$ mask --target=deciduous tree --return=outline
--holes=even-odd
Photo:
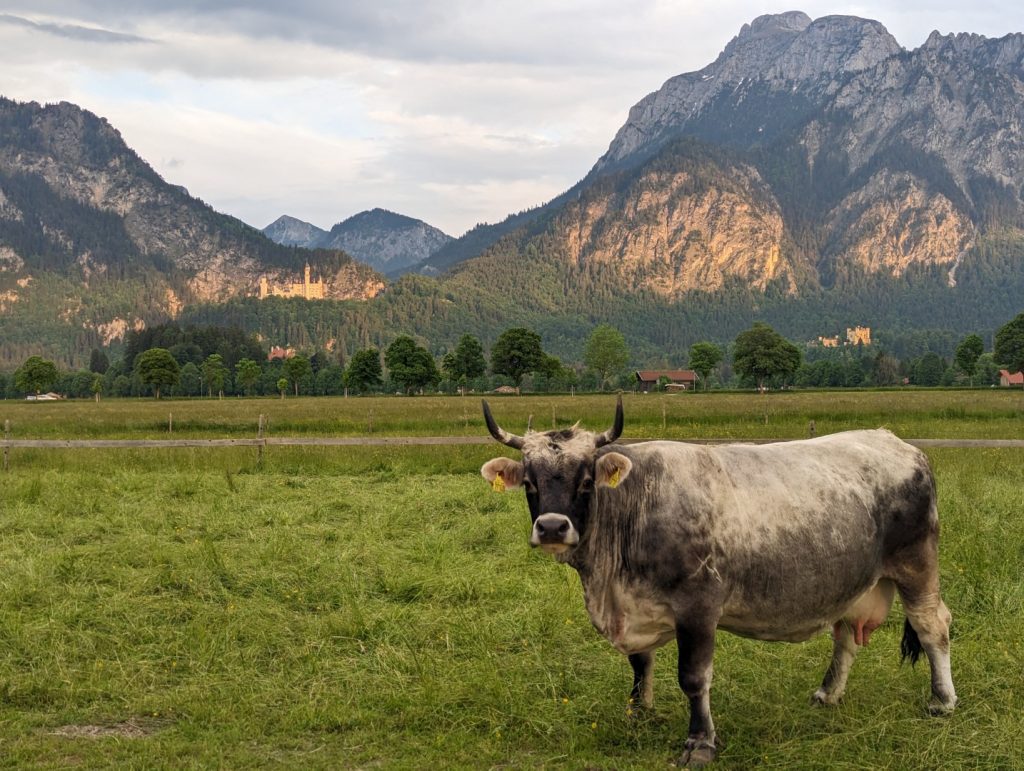
[[[166,348],[152,348],[139,354],[135,360],[135,372],[143,384],[153,386],[155,393],[155,398],[159,399],[162,386],[173,386],[179,381],[180,371],[178,363]]]
[[[284,365],[284,370],[293,385],[295,395],[299,396],[300,383],[312,375],[312,368],[309,359],[301,355],[296,355],[285,360]]]
[[[614,327],[608,324],[599,324],[591,333],[585,346],[584,355],[584,363],[598,374],[602,390],[610,376],[619,372],[625,367],[629,359],[629,351],[622,333]]]
[[[506,375],[511,378],[518,389],[524,374],[537,370],[545,362],[540,335],[526,328],[510,328],[501,334],[493,346],[491,352],[491,368],[494,373]]]
[[[373,347],[355,352],[350,359],[345,372],[345,385],[356,392],[363,393],[379,389],[382,384],[382,369],[379,350]]]
[[[1012,320],[1003,325],[996,333],[994,349],[995,359],[998,364],[1004,367],[1011,373],[1024,371],[1024,313],[1020,313]]]
[[[707,390],[710,373],[719,366],[724,356],[724,352],[719,346],[707,341],[703,341],[692,344],[689,351],[689,367],[699,374],[704,385],[704,389]]]
[[[207,384],[208,392],[211,397],[215,391],[221,397],[223,397],[223,390],[228,371],[220,354],[211,354],[204,360],[201,368],[204,380]]]
[[[984,342],[978,334],[969,334],[958,345],[955,352],[955,365],[969,378],[969,382],[973,387],[973,378],[977,370],[978,361],[984,350]]]
[[[411,336],[403,335],[395,339],[385,352],[385,362],[388,368],[389,376],[394,383],[407,393],[429,386],[436,385],[440,380],[440,375],[433,357],[426,349],[416,344]]]
[[[739,334],[735,340],[733,357],[735,369],[743,376],[755,380],[759,389],[763,391],[768,380],[775,377],[785,378],[795,373],[800,364],[801,358],[800,350],[768,325],[761,322],[755,322],[751,328]]]
[[[38,356],[31,356],[15,371],[14,380],[16,387],[23,391],[36,393],[37,397],[42,391],[47,390],[57,381],[59,374],[55,363]]]
[[[480,341],[474,336],[470,334],[463,334],[455,349],[444,356],[442,362],[442,367],[452,381],[463,382],[482,376],[486,370],[486,361]]]
[[[178,393],[190,396],[202,396],[202,377],[199,368],[193,362],[189,361],[181,367],[179,380]]]
[[[247,394],[251,395],[252,391],[261,378],[262,371],[259,365],[255,360],[248,358],[244,358],[235,364],[236,374],[236,382],[244,389]]]
[[[937,353],[930,351],[922,356],[915,364],[913,371],[913,378],[915,385],[931,387],[938,386],[941,382],[943,374],[946,368],[945,363]]]

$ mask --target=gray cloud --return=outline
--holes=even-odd
[[[73,24],[35,22],[29,19],[9,14],[0,14],[0,24],[6,24],[21,27],[80,42],[109,44],[140,43],[151,43],[151,40],[135,35],[116,32],[101,28],[89,27]]]

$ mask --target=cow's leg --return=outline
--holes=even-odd
[[[655,656],[654,650],[642,653],[630,654],[628,658],[633,670],[633,684],[630,696],[630,704],[649,708],[653,706],[653,668]]]
[[[858,650],[852,627],[847,622],[838,622],[833,635],[833,653],[831,662],[820,686],[811,697],[812,704],[831,705],[838,704],[845,690],[848,674]]]
[[[936,531],[914,548],[899,564],[896,583],[911,630],[904,630],[904,651],[916,659],[915,642],[925,651],[930,663],[932,696],[928,709],[933,715],[947,714],[953,711],[958,702],[951,676],[949,626],[951,622],[951,613],[940,597]],[[916,633],[917,641],[913,639],[911,632]]]
[[[678,674],[680,687],[689,700],[690,710],[689,728],[684,753],[680,760],[680,765],[700,766],[712,761],[715,756],[715,732],[710,710],[710,688],[712,677],[715,630],[714,625],[709,626],[691,623],[679,623],[677,627],[677,640],[679,651]]]
[[[929,703],[929,712],[934,715],[948,714],[953,711],[958,701],[951,676],[949,627],[952,615],[938,593],[936,576],[936,591],[919,594],[907,592],[898,584],[908,620],[928,658],[930,664],[932,697]],[[905,639],[910,636],[905,631]]]

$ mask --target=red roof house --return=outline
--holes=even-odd
[[[697,373],[691,370],[642,370],[635,373],[639,389],[645,392],[653,390],[661,378],[667,378],[669,382],[666,386],[666,390],[690,390],[695,387],[697,379]]]
[[[1000,386],[1005,387],[1017,386],[1024,387],[1024,372],[1017,372],[1012,374],[1002,368],[999,372],[1000,378]]]

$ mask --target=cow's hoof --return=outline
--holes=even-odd
[[[834,706],[839,704],[841,700],[841,695],[837,694],[829,694],[820,688],[814,692],[810,698],[810,704],[813,706]]]
[[[676,765],[682,768],[686,767],[693,768],[700,767],[709,764],[715,759],[716,753],[716,749],[713,743],[710,743],[705,740],[687,740],[686,747],[683,754]]]
[[[638,701],[631,697],[628,702],[625,711],[625,717],[629,720],[633,721],[647,717],[653,713],[653,701],[650,703],[646,703],[642,700]]]
[[[954,697],[951,701],[945,702],[933,697],[928,706],[928,711],[931,716],[947,716],[953,713],[959,700]]]

